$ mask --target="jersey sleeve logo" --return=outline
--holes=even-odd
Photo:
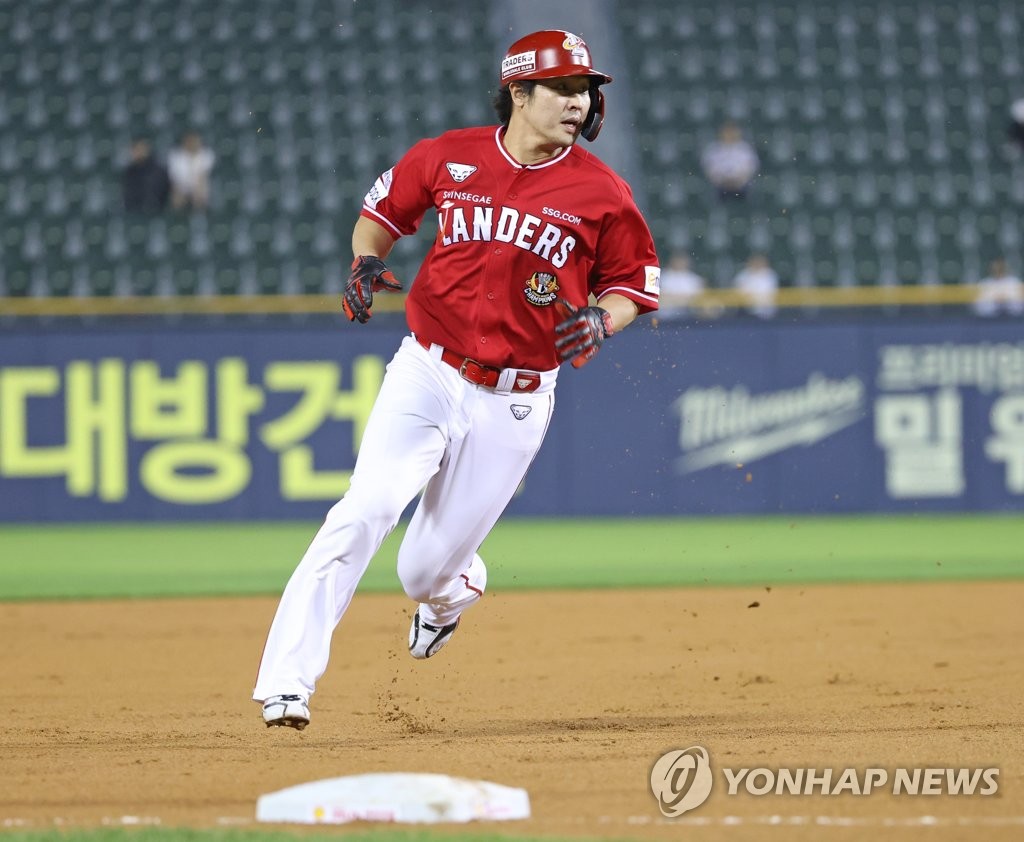
[[[477,170],[477,166],[451,162],[447,162],[446,166],[453,180],[458,183],[463,182]]]
[[[393,176],[393,168],[383,173],[376,181],[364,198],[364,204],[371,209],[375,209],[378,203],[388,196]]]
[[[660,267],[654,266],[645,266],[645,275],[644,292],[657,295],[660,294]]]

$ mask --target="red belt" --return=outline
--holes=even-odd
[[[473,359],[463,357],[442,347],[441,360],[458,371],[461,377],[471,383],[493,389],[515,392],[535,392],[541,384],[541,376],[539,372],[526,370],[504,369],[485,365]],[[419,337],[416,337],[420,345],[429,351],[431,347],[431,343]]]

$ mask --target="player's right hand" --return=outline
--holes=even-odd
[[[343,309],[349,320],[365,323],[370,319],[373,297],[373,293],[385,290],[390,291],[401,291],[402,285],[378,256],[357,256],[352,264],[351,272],[345,288],[343,299]]]

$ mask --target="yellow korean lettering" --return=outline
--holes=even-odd
[[[157,498],[180,504],[198,505],[225,501],[234,497],[246,488],[251,478],[251,464],[246,454],[238,448],[219,441],[193,441],[167,442],[153,449],[143,458],[139,473],[144,486]],[[189,469],[195,469],[202,473],[181,473]]]
[[[318,470],[315,466],[315,456],[312,447],[303,442],[327,420],[351,420],[353,425],[353,453],[358,449],[370,412],[383,380],[384,364],[380,357],[362,355],[353,362],[353,388],[347,391],[340,390],[341,372],[337,364],[325,362],[281,362],[269,365],[265,373],[265,383],[273,391],[300,391],[302,395],[291,410],[281,417],[263,425],[261,429],[261,440],[269,447],[280,452],[280,487],[283,499],[294,500],[336,499],[346,492],[351,478],[351,470]]]
[[[161,377],[159,365],[149,360],[135,362],[130,369],[131,402],[130,423],[133,437],[150,440],[168,438],[199,437],[207,432],[207,365],[199,361],[185,361],[180,364],[174,377]]]
[[[301,396],[292,409],[280,417],[263,425],[260,436],[262,441],[273,450],[281,450],[305,439],[321,426],[330,413],[337,394],[340,380],[340,372],[338,364],[327,362],[276,362],[268,365],[264,374],[265,383],[270,390],[281,392],[301,391]]]
[[[0,474],[10,477],[35,477],[58,476],[68,471],[68,450],[66,445],[39,446],[31,447],[28,442],[29,405],[31,398],[52,397],[60,392],[60,371],[53,367],[11,367],[0,372]]]
[[[304,445],[298,445],[284,451],[281,455],[280,464],[280,488],[283,498],[289,500],[333,500],[342,496],[348,489],[352,474],[352,470],[317,470],[313,464],[314,456],[312,448]]]
[[[338,395],[334,409],[334,418],[350,420],[353,425],[353,452],[358,451],[369,417],[383,381],[385,366],[383,359],[377,356],[358,356],[353,363],[353,388],[347,392],[342,392]]]
[[[217,420],[218,438],[233,445],[244,446],[249,442],[249,417],[263,409],[265,402],[265,397],[262,388],[248,384],[248,366],[243,358],[224,358],[217,363]]]
[[[65,444],[32,447],[28,440],[30,398],[55,397],[60,393],[60,371],[53,367],[11,368],[4,371],[0,384],[0,405],[3,422],[0,426],[0,474],[15,477],[65,476],[68,493],[79,498],[96,494],[104,501],[123,500],[127,493],[127,438],[125,420],[124,362],[107,358],[99,362],[73,361],[67,366],[64,403]]]
[[[66,417],[68,461],[68,492],[73,496],[87,496],[97,492],[100,499],[106,501],[123,500],[127,494],[127,441],[124,361],[117,359],[105,359],[96,364],[84,361],[75,361],[68,364],[66,388]]]
[[[300,443],[321,426],[330,414],[335,402],[340,382],[340,372],[338,364],[326,362],[277,362],[268,366],[265,372],[265,383],[273,391],[298,391],[303,394],[288,413],[262,426],[260,439],[271,449],[281,451],[280,464],[280,487],[283,498],[290,500],[335,499],[347,491],[352,471],[330,470],[317,470],[314,465],[314,455],[311,447]]]
[[[252,465],[245,448],[249,440],[249,417],[263,408],[265,400],[262,389],[248,383],[248,367],[244,359],[233,357],[220,360],[216,366],[216,438],[209,440],[196,437],[207,432],[205,393],[207,370],[204,363],[187,363],[180,366],[175,387],[166,385],[164,395],[179,398],[179,405],[190,401],[201,409],[190,409],[192,430],[182,430],[181,440],[165,442],[153,448],[143,457],[140,467],[140,479],[149,492],[160,499],[188,505],[222,502],[237,496],[248,486],[252,475]],[[198,369],[185,369],[186,365],[201,366],[201,377]],[[201,414],[202,422],[197,428],[197,418]],[[178,417],[177,423],[185,423]]]

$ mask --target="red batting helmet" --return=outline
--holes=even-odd
[[[583,39],[576,35],[562,30],[544,30],[529,34],[511,45],[501,63],[501,87],[508,86],[512,81],[529,80],[540,80],[572,76],[590,76],[592,98],[591,109],[581,131],[582,136],[590,142],[596,138],[603,122],[604,112],[604,97],[598,86],[612,82],[612,77],[593,68],[590,51]]]

